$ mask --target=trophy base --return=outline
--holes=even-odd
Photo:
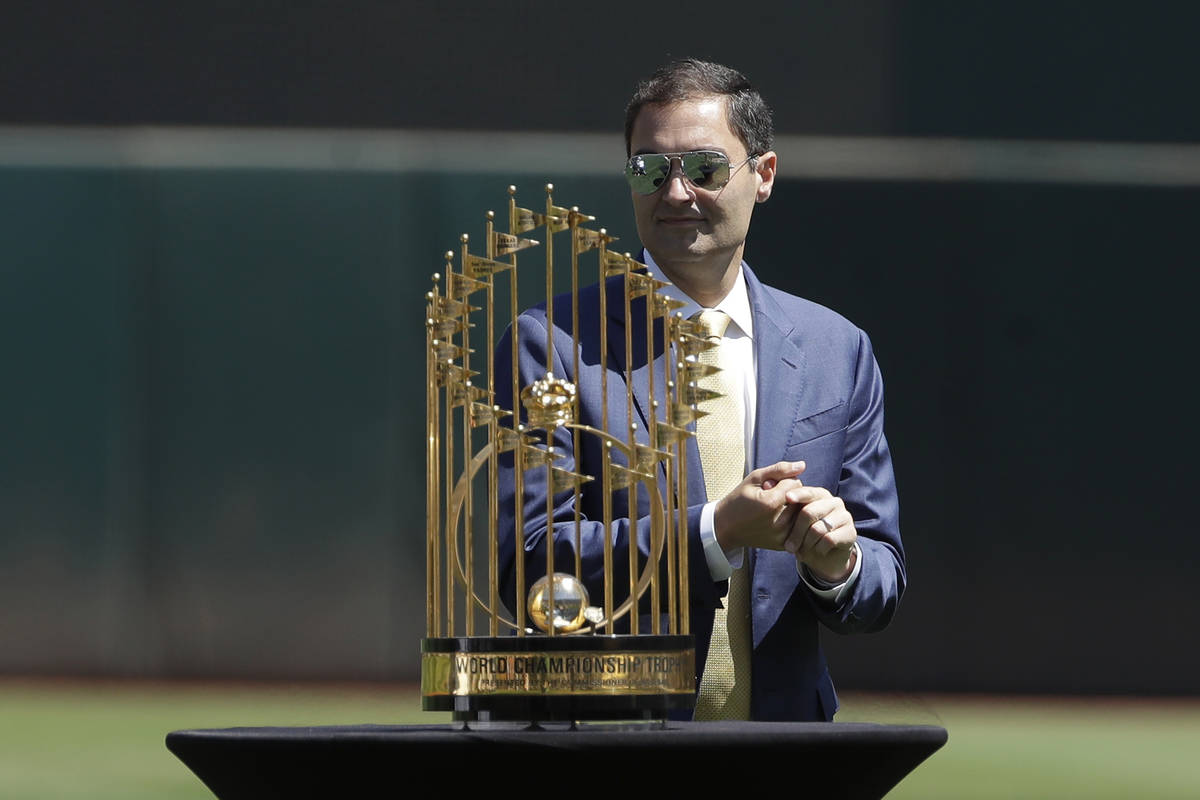
[[[696,676],[693,639],[690,635],[534,636],[425,638],[422,642],[422,708],[427,711],[451,711],[456,722],[555,722],[600,721],[652,722],[666,719],[669,710],[693,708]]]

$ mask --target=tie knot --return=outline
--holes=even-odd
[[[703,334],[706,338],[719,338],[723,337],[731,319],[725,312],[717,310],[702,310],[692,317],[701,327]]]

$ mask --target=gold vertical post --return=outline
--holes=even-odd
[[[672,434],[668,445],[656,440],[656,445],[667,454],[663,468],[666,479],[666,486],[663,493],[665,505],[664,515],[665,521],[664,529],[667,551],[667,578],[669,633],[678,634],[677,618],[679,611],[677,603],[677,547],[674,527],[677,484],[675,467],[674,446],[678,439],[674,432],[673,420],[668,416],[667,422]],[[672,371],[673,354],[670,313],[664,313],[662,325],[663,335],[663,377],[665,408],[669,412],[674,406]]]
[[[685,635],[690,633],[690,617],[686,609],[690,592],[689,581],[687,512],[688,502],[688,489],[687,450],[689,437],[682,437],[677,444],[678,451],[677,456],[680,513],[678,517],[679,563],[679,590],[682,604],[680,633]],[[682,347],[676,346],[676,393],[672,407],[673,411],[678,408],[683,382],[680,372],[683,358]],[[682,320],[682,315],[677,313],[675,317],[677,324],[672,328],[676,333],[676,342],[679,343],[678,334],[678,322]],[[687,424],[681,420],[673,423],[682,427]]]
[[[446,388],[443,394],[445,403],[444,430],[444,455],[446,475],[445,486],[445,507],[447,511],[446,518],[448,523],[452,519],[453,497],[453,476],[455,471],[453,398],[456,378],[452,374],[448,374]],[[456,585],[454,571],[455,550],[454,545],[454,532],[450,524],[446,524],[443,538],[446,562],[445,603],[446,615],[445,624],[448,635],[455,634],[455,623],[454,614]],[[447,294],[448,296],[453,264],[448,259],[446,277]],[[453,344],[453,333],[447,337]]]
[[[498,440],[497,424],[498,408],[494,405],[495,383],[491,360],[495,351],[494,273],[489,270],[486,281],[486,314],[487,336],[486,359],[487,391],[485,399],[491,410],[488,420],[489,441],[492,445],[488,458],[488,587],[489,635],[496,636],[499,631],[498,559],[498,518],[499,514],[498,455],[496,444]],[[494,235],[494,212],[489,210],[486,215],[485,253],[488,259],[495,259]]]
[[[546,287],[547,331],[546,376],[552,374],[554,315],[553,248],[552,201],[553,183],[545,186],[546,240],[545,246],[546,260]],[[555,575],[555,539],[553,478],[551,461],[548,457],[545,465],[546,475],[546,519],[547,523],[546,538],[546,576]],[[546,606],[552,610],[555,606],[555,580],[549,580],[546,589],[547,597]],[[547,447],[553,447],[553,429],[546,429],[545,436]],[[553,637],[557,632],[554,625],[550,625],[547,633]]]
[[[609,632],[612,633],[611,622],[614,613],[613,560],[611,529],[613,521],[612,516],[611,443],[606,441],[603,448],[602,481],[602,518],[605,534],[603,538],[604,596],[604,618],[609,621]],[[607,428],[609,423],[608,410],[608,313],[607,305],[608,275],[606,255],[607,243],[602,237],[599,246],[599,332],[601,392],[601,424]],[[605,234],[605,229],[601,229],[601,234]]]
[[[569,219],[571,241],[572,319],[572,332],[573,376],[575,381],[579,382],[580,370],[579,270],[580,233],[578,207],[572,207]],[[574,571],[576,579],[582,582],[581,530],[582,526],[581,491],[580,483],[576,481],[573,488],[575,560]],[[578,427],[572,429],[573,455],[576,473],[578,471],[581,442],[581,433]]]
[[[464,376],[464,391],[462,399],[463,471],[466,492],[463,501],[463,527],[464,593],[464,617],[466,636],[474,636],[475,607],[472,600],[474,596],[474,553],[473,478],[470,467],[473,451],[471,410],[474,394],[470,377],[470,351],[469,322],[470,303],[464,303],[462,313],[463,322],[462,341]],[[463,277],[468,277],[467,265],[469,237],[465,232],[461,237],[461,263]]]
[[[647,427],[647,447],[658,450],[657,433],[657,402],[655,392],[654,367],[654,335],[653,314],[654,286],[650,282],[649,289],[644,298],[645,302],[646,348],[648,389],[647,405],[649,409]],[[656,564],[650,575],[652,633],[656,635],[661,634],[659,579],[659,570]],[[660,530],[653,517],[659,510],[652,496],[650,504],[652,520],[650,528],[651,544],[651,553],[658,552],[662,543]],[[657,489],[657,474],[658,466],[656,461],[648,466],[652,475],[652,483]]]
[[[524,462],[522,442],[523,427],[520,421],[519,327],[517,321],[519,312],[518,293],[517,256],[515,251],[510,254],[510,262],[511,382],[512,422],[517,444],[513,449],[514,469],[514,512],[515,614],[517,637],[524,637],[526,630],[526,590],[524,508]],[[518,229],[515,199],[516,187],[512,185],[508,186],[509,201],[509,234],[516,236]]]
[[[626,431],[628,436],[629,452],[628,466],[632,472],[635,466],[636,440],[636,426],[633,420],[634,396],[632,384],[633,365],[632,316],[630,266],[631,258],[629,253],[624,253],[624,317],[625,373],[627,424]],[[639,635],[638,599],[636,590],[638,573],[637,547],[638,541],[636,524],[640,481],[633,480],[627,488],[627,512],[630,523],[628,534],[628,553],[630,576],[629,594],[633,605],[630,612],[630,631],[632,635]]]
[[[426,317],[426,374],[427,378],[426,407],[426,536],[427,559],[426,570],[426,636],[440,636],[438,590],[438,534],[440,527],[439,469],[438,456],[439,433],[437,364],[433,352],[435,339],[434,322],[438,292],[436,284],[440,277],[436,272],[433,276],[434,289],[427,294]]]

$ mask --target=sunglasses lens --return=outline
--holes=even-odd
[[[627,163],[625,172],[627,179],[633,191],[639,194],[653,194],[666,180],[671,170],[671,161],[668,156],[659,154],[634,155]]]
[[[681,159],[684,174],[692,184],[699,188],[706,189],[716,189],[722,187],[728,182],[730,175],[730,165],[728,160],[722,153],[707,151],[685,153]]]
[[[684,176],[697,188],[713,190],[723,187],[730,179],[730,163],[724,154],[714,151],[693,151],[675,156],[663,154],[645,154],[633,156],[626,164],[625,174],[628,182],[634,192],[645,195],[653,194],[664,184],[670,175],[673,157],[679,157]]]

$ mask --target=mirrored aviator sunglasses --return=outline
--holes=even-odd
[[[678,159],[684,176],[695,187],[706,190],[718,190],[730,182],[731,166],[727,155],[717,151],[691,151],[682,153],[654,154],[640,154],[632,156],[626,163],[625,176],[634,193],[645,195],[653,194],[666,183],[670,175],[673,162]]]

